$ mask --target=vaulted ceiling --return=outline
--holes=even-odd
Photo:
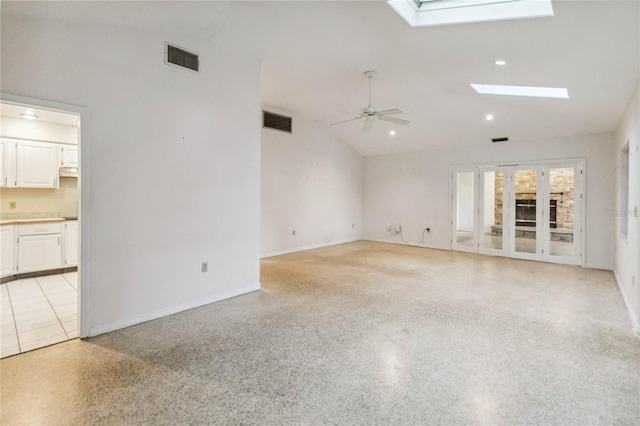
[[[417,28],[411,28],[383,1],[323,2],[295,2],[43,2],[3,2],[2,13],[77,22],[114,24],[149,29],[165,29],[192,33],[216,43],[226,43],[241,54],[258,58],[262,64],[262,102],[264,106],[315,120],[364,156],[491,143],[491,137],[507,136],[514,142],[531,143],[535,140],[614,131],[638,82],[640,71],[640,4],[635,1],[553,1],[554,17]],[[377,70],[377,75],[373,81],[373,104],[382,109],[401,107],[406,113],[398,117],[413,121],[408,127],[377,121],[372,130],[364,132],[360,121],[329,127],[330,123],[353,117],[341,111],[358,112],[368,101],[367,79],[362,74],[367,70]],[[470,87],[470,83],[563,87],[568,89],[570,99],[550,99],[480,95]],[[494,65],[497,59],[506,60],[507,66]],[[491,122],[484,119],[487,113],[495,116]],[[388,134],[393,128],[398,133],[392,137]]]

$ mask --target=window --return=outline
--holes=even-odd
[[[549,16],[553,16],[551,0],[388,0],[387,2],[411,27],[443,25],[476,22],[506,20]]]

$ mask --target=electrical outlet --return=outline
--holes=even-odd
[[[293,237],[294,236],[296,235],[296,231],[294,229],[292,232]]]
[[[352,228],[355,228],[355,224],[352,223]]]
[[[202,262],[202,272],[208,272],[208,262]]]
[[[9,208],[11,209],[15,209],[16,207],[16,201],[9,201]]]

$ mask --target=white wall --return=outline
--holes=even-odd
[[[640,205],[640,84],[632,98],[622,121],[615,135],[616,183],[616,201],[612,210],[615,223],[615,269],[616,277],[632,320],[637,332],[640,334],[640,229],[638,217],[633,214],[634,206]],[[620,201],[620,153],[623,147],[628,141],[629,145],[628,211],[619,211]],[[626,237],[620,235],[619,218],[623,214],[627,219],[628,231]]]
[[[259,288],[260,111],[259,62],[230,55],[223,45],[181,34],[109,26],[11,18],[2,15],[1,92],[86,107],[82,116],[81,181],[83,328],[96,334]],[[195,73],[165,65],[163,54],[165,40],[201,53],[201,73]],[[209,273],[201,273],[201,261],[209,261]]]
[[[261,254],[266,256],[360,239],[362,231],[363,158],[330,135],[327,127],[304,117],[293,115],[293,134],[266,129],[262,129],[261,198]],[[278,110],[264,108],[273,112]]]
[[[613,269],[614,219],[606,215],[607,210],[614,207],[614,159],[612,134],[571,137],[557,140],[493,144],[487,141],[486,146],[372,157],[365,158],[364,175],[364,239],[399,242],[400,237],[392,235],[385,230],[388,223],[397,223],[402,225],[404,240],[413,243],[420,242],[424,228],[431,227],[431,232],[425,235],[423,246],[445,249],[450,249],[450,166],[485,163],[508,163],[512,162],[585,157],[587,172],[585,184],[586,190],[586,264],[591,267]]]

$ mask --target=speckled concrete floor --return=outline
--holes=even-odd
[[[1,424],[455,424],[638,424],[640,420],[640,338],[630,332],[630,323],[611,272],[367,242],[358,242],[263,260],[261,291],[83,341],[76,340],[1,360]]]

